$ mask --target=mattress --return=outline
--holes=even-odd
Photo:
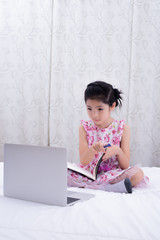
[[[106,192],[98,190],[73,188],[69,188],[70,191],[77,191],[95,194],[95,197],[87,201],[76,203],[75,205],[68,207],[60,207],[41,204],[3,197],[3,163],[0,163],[0,240],[50,240],[83,240],[105,240],[103,239],[115,240],[119,239],[124,240],[160,240],[160,168],[153,167],[151,168],[148,167],[142,168],[145,174],[149,177],[150,181],[149,185],[147,187],[139,188],[134,188],[132,194]]]

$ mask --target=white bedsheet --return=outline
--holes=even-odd
[[[55,240],[105,240],[103,239],[115,240],[119,239],[124,240],[160,240],[160,168],[143,168],[144,172],[150,179],[150,185],[148,188],[138,189],[134,189],[133,194],[110,193],[96,190],[80,189],[76,188],[68,189],[71,190],[93,193],[97,196],[87,201],[78,203],[70,207],[58,207],[23,201],[14,199],[6,198],[2,195],[3,164],[1,162],[0,167],[0,240]]]

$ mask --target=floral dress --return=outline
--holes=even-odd
[[[101,163],[99,168],[98,175],[97,179],[94,181],[71,170],[68,170],[68,186],[80,187],[89,188],[99,189],[103,189],[104,185],[109,183],[110,182],[114,179],[118,179],[117,180],[116,182],[120,181],[126,177],[127,176],[122,174],[128,170],[123,170],[120,168],[118,160],[116,155],[112,157],[106,160]],[[116,145],[116,146],[120,146],[121,140],[123,134],[124,124],[124,120],[119,121],[115,120],[106,128],[100,128],[95,125],[93,121],[89,120],[90,121],[86,121],[82,120],[81,123],[83,126],[86,132],[88,145],[90,147],[95,143],[99,141],[101,141],[107,144]],[[95,167],[97,162],[102,155],[104,153],[96,153],[92,161],[86,166],[81,165],[83,164],[79,164],[77,165],[93,173],[93,171]],[[132,172],[131,170],[130,173],[132,176],[137,170],[137,168],[132,168]],[[123,176],[119,178],[118,177],[118,176]],[[128,174],[127,177],[129,177]]]

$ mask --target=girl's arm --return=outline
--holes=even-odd
[[[81,125],[80,124],[79,131],[79,150],[80,160],[81,164],[85,166],[89,164],[93,159],[96,153],[101,152],[105,152],[105,150],[103,146],[105,145],[104,143],[100,142],[95,143],[90,147],[88,147],[87,136],[83,126]]]
[[[118,152],[117,155],[120,167],[123,169],[125,169],[129,167],[130,159],[130,129],[128,125],[126,123],[124,126],[123,133],[121,141],[121,144]]]
[[[93,158],[95,154],[95,150],[91,146],[89,149],[87,141],[87,136],[83,126],[81,125],[80,124],[79,131],[79,150],[80,160],[81,164],[85,166],[90,163]]]
[[[113,156],[113,155],[117,155],[120,167],[122,168],[120,169],[125,169],[129,167],[130,155],[130,130],[129,126],[125,124],[124,126],[123,133],[121,141],[121,145],[120,147],[113,145],[110,147],[108,147],[106,152],[103,158],[103,160],[105,160]]]

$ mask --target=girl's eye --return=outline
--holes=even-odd
[[[97,109],[100,111],[101,111],[104,109],[102,108]]]
[[[87,110],[91,110],[91,108],[87,108]]]

